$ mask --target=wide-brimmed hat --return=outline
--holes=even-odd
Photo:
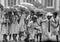
[[[45,15],[48,16],[52,16],[54,15],[50,12],[49,12]]]

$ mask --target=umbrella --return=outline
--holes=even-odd
[[[15,5],[12,7],[16,8],[19,8],[19,5]]]
[[[48,12],[42,9],[36,8],[34,10],[35,12],[39,12],[43,14],[46,14]]]
[[[15,5],[14,8],[18,11],[23,10],[27,10],[28,8],[22,5]]]
[[[38,1],[36,1],[31,4],[34,4],[34,6],[40,9],[43,9],[44,8],[43,4],[42,4]]]
[[[28,9],[28,8],[22,5],[20,5],[18,6],[24,8]]]
[[[5,9],[4,7],[4,12],[8,12],[10,8],[11,7],[6,7]]]
[[[18,11],[13,7],[12,6],[9,10],[13,12],[16,11]]]
[[[24,3],[26,2],[20,4],[24,6],[25,6],[30,10],[32,10],[36,8],[33,4],[29,3]]]
[[[30,3],[22,2],[21,4],[32,6],[34,6],[34,5]]]

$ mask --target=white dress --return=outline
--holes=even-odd
[[[53,34],[55,34],[53,33],[58,34],[59,29],[59,25],[58,27],[54,27],[57,26],[59,21],[59,17],[57,15],[56,22],[57,23],[53,23],[55,22],[54,18],[51,19],[51,31]],[[52,26],[53,25],[55,26]]]
[[[4,34],[8,34],[8,25],[3,24],[2,26],[2,30],[1,33]],[[6,19],[4,17],[3,22],[6,22]]]
[[[25,16],[25,15],[24,13],[21,17],[19,24],[19,31],[25,32],[24,31],[26,30],[26,26],[24,22]]]
[[[10,34],[17,34],[19,31],[17,19],[13,21],[15,22],[11,24],[10,30]]]

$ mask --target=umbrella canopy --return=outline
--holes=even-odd
[[[38,1],[36,1],[31,4],[34,4],[34,6],[41,9],[44,8],[43,4]]]
[[[17,11],[24,10],[28,10],[28,8],[22,5],[15,5],[14,7]]]
[[[21,4],[32,6],[34,6],[34,5],[30,3],[22,2]]]
[[[28,9],[28,8],[22,5],[20,5],[18,6],[26,9]]]
[[[10,8],[11,7],[6,7],[5,9],[4,7],[4,12],[8,12]]]
[[[15,5],[12,7],[16,8],[19,8],[19,5]]]
[[[18,11],[16,9],[12,7],[10,8],[11,7],[6,7],[5,9],[4,7],[4,12],[8,13],[9,12],[13,12]]]
[[[13,12],[16,11],[18,11],[13,7],[12,6],[9,10]]]
[[[36,8],[34,10],[35,12],[39,12],[43,14],[46,14],[48,12],[42,9]]]
[[[24,2],[20,4],[24,6],[25,6],[30,10],[32,10],[36,8],[33,4]]]

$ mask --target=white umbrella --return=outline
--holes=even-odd
[[[29,9],[25,6],[21,5],[14,5],[14,8],[19,11],[21,10],[19,9]]]
[[[36,8],[33,4],[24,2],[20,4],[24,6],[25,6],[30,10],[32,10]]]
[[[25,6],[21,5],[18,6],[26,9],[29,9]]]
[[[29,6],[34,6],[34,5],[30,3],[23,2],[20,4],[31,5]]]

